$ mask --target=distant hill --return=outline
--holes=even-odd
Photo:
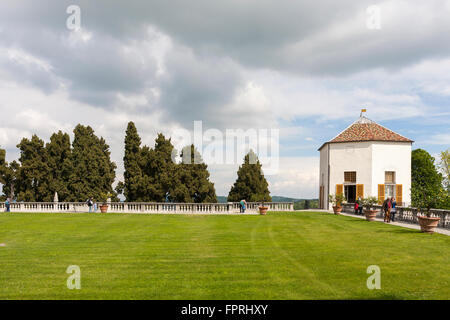
[[[219,203],[226,203],[227,201],[227,196],[217,196],[217,199]]]

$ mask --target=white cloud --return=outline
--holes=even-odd
[[[450,133],[445,133],[441,134],[438,134],[431,136],[429,141],[427,143],[439,145],[450,146]]]

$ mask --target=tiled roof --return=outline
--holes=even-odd
[[[327,143],[351,142],[374,141],[383,141],[406,142],[413,142],[413,141],[384,127],[365,117],[362,116],[346,129],[334,138]]]

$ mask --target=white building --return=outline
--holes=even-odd
[[[330,209],[332,205],[328,199],[328,194],[344,194],[348,202],[353,202],[360,197],[376,196],[381,203],[387,197],[395,197],[398,205],[410,205],[411,173],[411,151],[413,141],[384,127],[365,117],[361,114],[360,118],[330,141],[323,144],[319,149],[320,153],[319,207]]]

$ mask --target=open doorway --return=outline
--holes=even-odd
[[[354,203],[356,200],[356,185],[345,185],[344,188],[344,194],[346,198],[347,202],[352,203]]]

